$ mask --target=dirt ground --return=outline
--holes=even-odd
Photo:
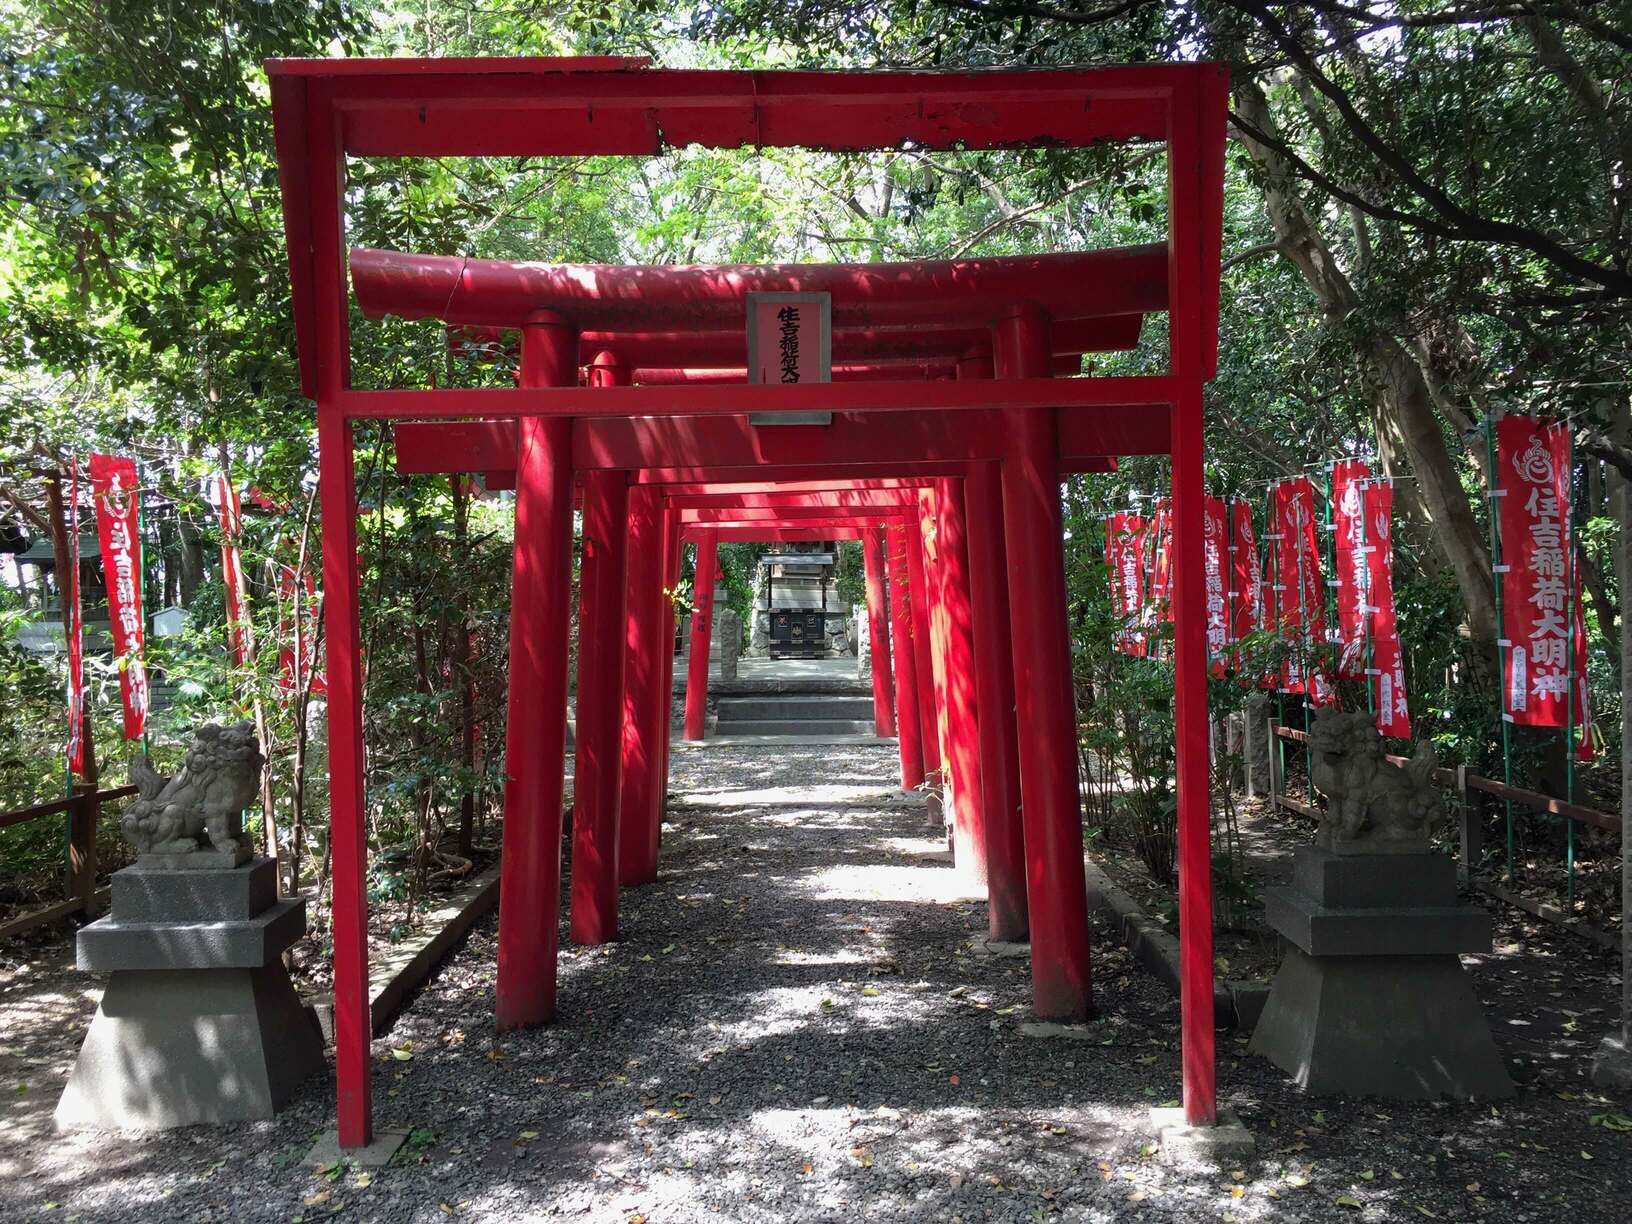
[[[891,801],[889,749],[734,748],[678,754],[661,880],[624,893],[621,940],[595,949],[562,945],[560,1023],[501,1036],[492,1029],[495,926],[482,922],[373,1050],[376,1122],[412,1131],[394,1167],[306,1169],[303,1154],[333,1118],[333,1078],[315,1077],[276,1120],[229,1129],[51,1135],[48,1115],[94,1005],[97,980],[73,971],[66,953],[5,959],[0,970],[0,1220],[409,1221],[570,1219],[658,1224],[669,1221],[1366,1220],[1616,1221],[1632,1215],[1632,1103],[1593,1096],[1584,1075],[1591,1049],[1610,1025],[1616,981],[1599,951],[1502,917],[1495,953],[1468,962],[1520,1091],[1511,1102],[1419,1104],[1308,1097],[1230,1035],[1220,1037],[1219,1089],[1257,1138],[1256,1158],[1210,1171],[1163,1163],[1147,1115],[1180,1092],[1176,1001],[1095,926],[1095,1019],[1068,1039],[1028,1037],[1029,963],[975,952],[985,908],[951,866],[920,805]]]

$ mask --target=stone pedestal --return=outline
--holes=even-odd
[[[1296,852],[1292,884],[1266,894],[1266,922],[1290,943],[1249,1049],[1271,1060],[1313,1093],[1409,1099],[1509,1097],[1515,1091],[1457,954],[1491,950],[1491,921],[1481,908],[1457,904],[1454,862],[1446,856],[1425,852],[1356,854],[1311,847]]]
[[[269,1118],[323,1062],[321,1035],[300,1002],[279,958],[305,931],[303,899],[277,900],[275,862],[264,856],[240,867],[167,870],[140,863],[113,875],[111,913],[78,933],[77,962],[79,969],[110,972],[108,985],[55,1113],[61,1127],[157,1128]]]

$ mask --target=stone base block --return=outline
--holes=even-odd
[[[155,1129],[271,1118],[304,1079],[324,1066],[321,1039],[280,962],[254,969],[127,971],[113,973],[55,1113],[58,1126]]]
[[[232,968],[251,969],[265,965],[299,940],[305,931],[304,899],[291,898],[276,902],[255,917],[244,921],[125,923],[107,917],[83,927],[77,937],[77,968],[91,971],[155,970]]]
[[[376,1130],[372,1141],[364,1148],[344,1149],[340,1148],[337,1130],[323,1133],[309,1151],[304,1162],[307,1167],[321,1169],[343,1159],[356,1167],[375,1168],[387,1166],[411,1133],[407,1128],[382,1128]]]
[[[1599,1088],[1619,1094],[1632,1094],[1632,1047],[1619,1036],[1609,1036],[1602,1040],[1592,1062],[1590,1076],[1593,1083]]]
[[[276,860],[263,856],[243,867],[207,870],[152,870],[141,864],[115,872],[111,879],[111,917],[115,923],[189,923],[249,920],[265,911],[277,901]]]
[[[1250,1051],[1268,1058],[1311,1093],[1409,1100],[1507,1098],[1515,1091],[1468,979],[1455,955],[1313,957],[1290,945],[1250,1044]]]
[[[1176,1163],[1223,1167],[1240,1163],[1252,1158],[1256,1152],[1255,1139],[1229,1107],[1219,1108],[1214,1125],[1192,1126],[1185,1121],[1182,1108],[1162,1107],[1150,1110],[1151,1123],[1159,1138],[1163,1160]]]

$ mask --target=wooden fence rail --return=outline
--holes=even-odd
[[[129,785],[106,789],[77,788],[71,796],[7,812],[0,812],[0,829],[57,815],[66,815],[68,819],[68,858],[64,881],[64,899],[56,904],[0,923],[0,940],[4,940],[75,913],[93,914],[103,898],[95,886],[97,875],[96,831],[101,818],[103,804],[136,795],[136,787]]]

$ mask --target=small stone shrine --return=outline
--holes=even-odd
[[[140,760],[131,772],[140,793],[120,822],[125,836],[138,851],[137,863],[112,875],[112,913],[78,932],[77,968],[110,974],[108,985],[55,1113],[60,1127],[157,1128],[269,1118],[323,1062],[322,1041],[315,1022],[300,1004],[280,957],[306,930],[303,899],[279,899],[275,860],[253,855],[241,827],[241,811],[257,798],[262,759],[251,724],[200,727],[180,772],[166,779]]]
[[[848,653],[846,621],[849,615],[837,596],[836,554],[824,551],[805,551],[793,544],[788,551],[761,556],[757,570],[753,627],[748,653],[756,656],[808,658],[829,657]]]
[[[1309,744],[1313,784],[1328,800],[1314,845],[1295,852],[1292,884],[1266,893],[1266,922],[1286,940],[1285,956],[1250,1045],[1313,1093],[1408,1099],[1508,1097],[1515,1092],[1458,954],[1491,950],[1491,919],[1481,908],[1458,904],[1454,861],[1430,849],[1429,838],[1441,804],[1431,784],[1435,761],[1426,744],[1403,767],[1389,762],[1369,713],[1320,713]]]

